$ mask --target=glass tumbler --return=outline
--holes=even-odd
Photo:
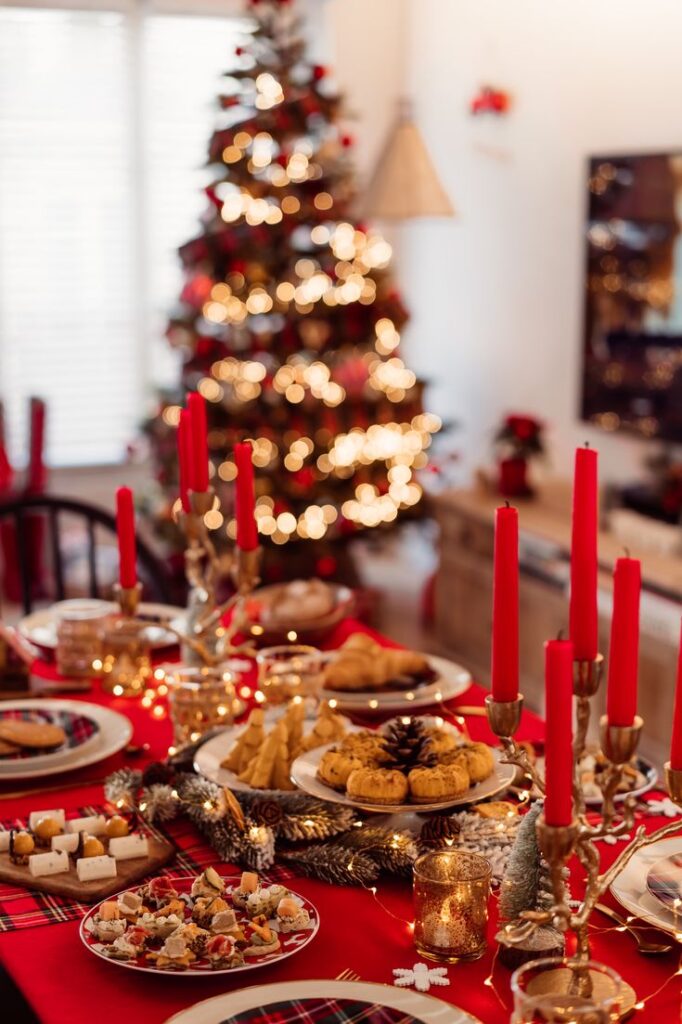
[[[610,1024],[619,1020],[623,995],[623,983],[619,975],[609,967],[594,961],[581,961],[562,958],[545,958],[525,964],[514,972],[511,983],[514,1002],[511,1024],[535,1024],[539,1022],[554,1024]]]
[[[450,963],[478,959],[485,952],[491,872],[489,861],[479,855],[455,849],[425,853],[415,861],[413,872],[413,889],[415,916],[414,937],[416,948],[424,956],[430,959]]]
[[[262,649],[257,655],[259,686],[268,702],[274,704],[284,703],[294,697],[318,696],[322,681],[323,655],[315,647],[303,645],[281,645]]]
[[[216,727],[231,725],[243,706],[236,694],[234,674],[223,666],[212,667],[202,666],[196,667],[178,666],[167,673],[165,680],[168,690],[168,701],[176,748],[181,748],[200,739],[203,734]]]

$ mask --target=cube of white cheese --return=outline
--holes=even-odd
[[[66,833],[78,833],[84,831],[93,836],[99,835],[104,833],[106,821],[104,815],[91,815],[66,821],[64,826]]]
[[[113,857],[105,855],[86,858],[79,858],[76,863],[76,867],[79,880],[83,882],[102,878],[115,877],[117,873],[116,861]]]
[[[28,864],[30,873],[34,877],[53,875],[69,871],[69,861],[68,854],[64,851],[51,851],[46,853],[36,854],[29,857]]]
[[[64,809],[51,809],[31,812],[29,818],[29,829],[33,831],[40,820],[47,818],[55,820],[63,830],[65,822],[65,813]]]
[[[79,833],[65,833],[59,835],[53,836],[51,840],[51,846],[52,850],[61,851],[68,853],[76,853],[79,842]]]
[[[10,836],[10,830],[0,830],[0,852],[6,852],[9,850]]]
[[[146,837],[141,835],[130,835],[123,837],[115,837],[110,840],[109,845],[109,854],[117,859],[124,860],[148,856],[148,841]]]

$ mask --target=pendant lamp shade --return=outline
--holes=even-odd
[[[387,220],[404,220],[421,217],[454,217],[454,209],[437,175],[418,129],[406,110],[401,112],[390,134],[368,186],[363,206],[365,215],[374,219]]]

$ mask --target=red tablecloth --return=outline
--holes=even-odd
[[[0,958],[44,1024],[68,1024],[93,1019],[99,1024],[161,1024],[173,1013],[215,994],[248,985],[298,979],[333,978],[348,968],[365,980],[391,984],[393,967],[410,967],[419,960],[406,924],[412,917],[410,886],[405,881],[380,880],[377,902],[370,892],[361,889],[333,887],[310,879],[296,878],[292,885],[317,905],[322,923],[317,940],[295,957],[251,975],[222,976],[212,979],[138,976],[87,954],[80,941],[77,922],[49,925],[0,934]],[[616,968],[635,988],[641,1000],[659,987],[677,968],[677,953],[648,959],[639,955],[630,936],[614,931],[606,918],[595,914],[594,956]],[[504,1008],[491,988],[483,984],[491,971],[491,952],[478,962],[449,968],[450,987],[433,990],[436,996],[468,1010],[486,1024],[506,1024],[509,1018],[508,971],[498,966],[495,972],[496,987],[507,1004]],[[73,808],[102,800],[101,785],[85,784],[96,773],[98,778],[124,763],[123,754],[81,772],[83,784],[46,797],[40,795],[1,801],[0,816],[24,815],[42,803]],[[105,702],[129,715],[135,727],[135,742],[151,745],[145,759],[163,756],[170,742],[169,722],[155,720],[137,704],[95,693],[84,698]],[[680,1020],[680,983],[677,977],[638,1014],[641,1022],[671,1022]],[[536,740],[542,737],[542,722],[530,713],[525,713],[520,737]],[[475,684],[453,704],[482,704],[485,692]],[[470,718],[468,724],[473,737],[492,740],[484,719]],[[329,645],[339,644],[351,631],[365,628],[349,621],[337,630]],[[600,843],[604,864],[615,857],[616,849]],[[657,827],[663,821],[654,817],[644,819],[648,829]],[[79,780],[77,772],[62,778],[66,787]],[[495,925],[493,904],[490,925],[491,949]]]

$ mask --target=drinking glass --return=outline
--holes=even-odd
[[[619,1021],[623,992],[622,981],[619,975],[609,967],[595,961],[582,961],[556,957],[531,961],[514,972],[511,983],[514,1002],[511,1024],[604,1024]]]
[[[243,707],[236,694],[235,680],[232,672],[223,666],[209,667],[178,666],[167,673],[165,680],[168,690],[168,705],[174,733],[174,745],[179,748],[196,741],[209,730],[217,726],[227,726],[232,724],[235,716]]]
[[[483,857],[463,850],[451,849],[425,853],[415,861],[413,872],[413,889],[415,913],[414,938],[417,950],[429,959],[450,963],[478,959],[485,952],[491,872],[490,863]]]
[[[311,646],[290,644],[264,648],[256,656],[259,672],[259,686],[269,703],[277,704],[284,703],[294,697],[318,696],[322,680],[323,656],[319,650]]]

